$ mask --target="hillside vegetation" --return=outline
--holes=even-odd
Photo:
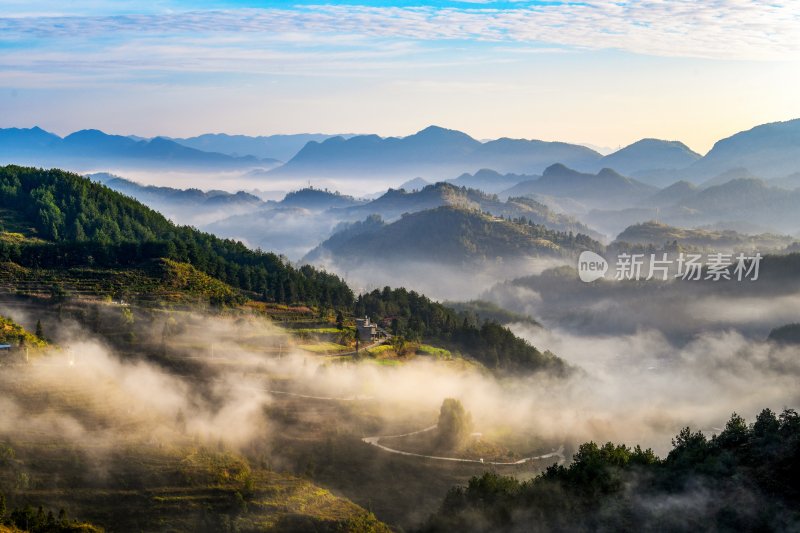
[[[492,320],[473,319],[467,311],[457,312],[414,292],[403,289],[391,289],[387,287],[381,291],[377,290],[358,297],[355,307],[357,317],[366,315],[381,319],[393,335],[412,340],[433,339],[448,347],[465,352],[489,368],[510,372],[519,371],[547,371],[557,375],[566,375],[571,369],[564,361],[548,351],[542,352],[526,341],[515,336],[511,331]]]
[[[615,244],[624,243],[636,245],[662,245],[666,243],[675,243],[685,247],[708,248],[718,251],[723,250],[758,250],[762,253],[773,250],[782,250],[797,240],[789,236],[784,236],[771,234],[749,235],[743,234],[730,230],[692,229],[680,228],[654,221],[650,221],[630,226],[618,235]]]
[[[800,416],[793,410],[786,410],[778,416],[766,408],[749,427],[742,418],[734,414],[720,434],[709,438],[686,427],[673,439],[673,447],[665,459],[658,459],[652,451],[607,443],[601,446],[593,442],[582,444],[569,466],[553,465],[537,478],[525,482],[491,473],[473,478],[466,487],[456,487],[449,492],[440,510],[423,529],[428,532],[471,531],[501,532],[525,530],[535,521],[537,531],[795,531],[800,527]]]
[[[192,265],[196,269],[234,287],[260,295],[267,300],[285,303],[306,302],[335,307],[351,305],[353,296],[346,284],[336,276],[308,267],[294,269],[272,253],[251,250],[239,242],[221,239],[188,226],[177,226],[158,213],[136,201],[77,175],[63,171],[7,166],[0,168],[0,198],[5,208],[12,210],[30,227],[34,235],[49,242],[25,242],[19,245],[0,240],[0,260],[13,262],[26,267],[51,268],[82,266],[127,267],[152,259],[165,258]]]
[[[374,217],[330,238],[307,256],[309,261],[327,255],[345,262],[352,258],[356,261],[363,261],[380,249],[379,260],[424,260],[447,264],[502,260],[541,255],[548,256],[564,256],[581,249],[601,249],[602,245],[585,235],[555,231],[522,218],[511,220],[492,216],[473,209],[461,207],[446,206],[410,214],[391,224],[386,224]]]
[[[24,329],[23,327],[7,317],[0,316],[0,344],[9,344],[22,346],[45,347],[47,343],[44,339],[37,336]]]
[[[82,177],[67,172],[10,166],[0,168],[0,197],[7,209],[1,215],[14,223],[14,229],[23,232],[19,238],[0,239],[0,288],[17,295],[48,297],[54,302],[70,297],[94,298],[101,297],[127,302],[162,304],[201,303],[223,306],[238,305],[252,299],[281,304],[309,304],[321,312],[330,308],[362,316],[368,311],[375,320],[388,317],[380,310],[393,309],[396,293],[379,291],[368,298],[371,308],[356,304],[352,291],[340,278],[306,265],[295,269],[270,252],[252,251],[239,242],[221,239],[188,226],[178,226],[140,203]],[[495,322],[478,323],[421,296],[415,309],[404,307],[398,334],[417,340],[439,340],[497,370],[550,370],[562,374],[566,364],[551,353],[543,354]],[[513,239],[524,237],[522,244],[557,251],[560,246],[554,242],[578,242],[589,238],[556,232],[527,222],[500,220],[478,213],[442,210],[480,226],[509,228],[513,231],[497,235],[508,250],[518,246]],[[463,242],[472,236],[470,225],[450,228],[448,235]],[[446,328],[431,316],[447,316]],[[465,230],[465,238],[451,234]]]

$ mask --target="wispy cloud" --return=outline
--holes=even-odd
[[[8,17],[0,19],[1,39],[44,39],[141,34],[249,33],[291,36],[311,36],[331,34],[422,40],[455,40],[502,41],[584,49],[617,49],[641,54],[731,59],[792,59],[800,55],[800,11],[791,3],[768,3],[739,0],[717,0],[701,3],[688,0],[666,1],[595,1],[576,3],[522,4],[500,9],[492,4],[459,2],[463,7],[408,7],[345,5],[298,6],[294,8],[234,9],[89,16],[42,16]]]
[[[542,0],[429,0],[210,0],[200,3],[189,0],[119,1],[0,0],[0,124],[11,125],[39,123],[62,133],[86,126],[87,120],[113,131],[185,135],[208,129],[255,133],[315,130],[408,133],[433,122],[467,130],[480,137],[503,135],[626,144],[644,135],[680,138],[699,147],[752,124],[798,116],[800,108],[793,91],[800,69],[800,10],[786,0],[767,3],[744,0],[617,0],[558,1]],[[109,115],[98,103],[116,110]]]

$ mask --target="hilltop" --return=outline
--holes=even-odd
[[[332,208],[338,208],[358,205],[362,203],[351,196],[325,190],[309,187],[288,193],[278,204],[280,207],[291,207],[302,208],[312,210],[324,210]]]
[[[521,182],[534,180],[540,177],[521,174],[503,174],[491,169],[481,169],[473,174],[465,173],[457,178],[447,181],[454,185],[476,189],[490,193],[499,193],[516,185]]]
[[[618,245],[622,243],[637,245],[648,245],[661,246],[665,244],[674,242],[683,247],[706,249],[711,249],[715,251],[723,251],[727,250],[742,251],[758,250],[762,252],[783,250],[797,240],[793,237],[770,234],[746,235],[731,230],[691,229],[678,228],[654,221],[631,225],[617,236],[616,240],[612,245]]]
[[[642,181],[652,185],[661,186],[667,185],[672,182],[675,175],[701,158],[701,155],[693,151],[681,141],[670,141],[648,138],[638,141],[602,158],[595,169],[611,168],[622,174],[631,176],[640,177]]]
[[[534,194],[569,198],[583,203],[588,206],[606,209],[610,208],[627,206],[632,202],[645,198],[657,192],[657,188],[627,177],[623,176],[611,169],[605,168],[596,174],[583,173],[572,169],[562,164],[554,164],[546,169],[540,178],[522,182],[502,192],[500,196],[522,196]]]
[[[413,213],[445,206],[460,207],[484,211],[496,216],[511,218],[525,217],[526,219],[559,231],[583,233],[599,239],[599,235],[573,217],[554,212],[545,205],[530,198],[514,197],[503,201],[496,195],[487,193],[480,190],[456,185],[446,182],[439,182],[416,191],[408,192],[402,189],[389,191],[375,200],[359,206],[333,211],[332,215],[351,221],[360,219],[376,213],[388,221],[393,221],[405,213]]]
[[[464,264],[516,259],[529,256],[564,256],[582,247],[599,248],[600,244],[586,236],[554,231],[525,220],[511,220],[495,217],[476,210],[453,206],[445,206],[409,214],[390,224],[374,217],[334,235],[309,254],[303,261],[315,261],[324,257],[345,263],[424,260],[444,264]]]

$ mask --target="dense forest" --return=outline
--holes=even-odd
[[[451,489],[438,513],[431,518],[423,530],[429,532],[470,531],[474,532],[537,531],[800,531],[800,416],[793,410],[785,410],[779,416],[765,408],[751,425],[734,413],[720,434],[709,439],[701,433],[683,429],[673,441],[673,447],[665,459],[659,459],[651,451],[608,443],[600,447],[592,441],[581,445],[570,466],[554,465],[534,479],[525,482],[491,473],[471,479],[468,485]]]
[[[467,353],[488,367],[508,371],[529,371],[546,370],[563,375],[570,369],[563,360],[548,352],[542,352],[526,341],[515,336],[511,331],[494,321],[476,319],[475,314],[466,311],[458,312],[413,291],[385,287],[359,296],[355,302],[355,316],[369,316],[384,323],[393,335],[399,335],[411,340],[428,339],[435,340],[447,346]]]
[[[285,303],[302,302],[331,307],[350,307],[353,302],[353,293],[340,278],[309,266],[294,269],[274,253],[250,250],[240,242],[219,238],[187,226],[177,226],[155,211],[130,198],[78,175],[58,170],[46,170],[15,166],[0,167],[0,201],[4,207],[22,215],[37,237],[46,241],[0,242],[0,261],[11,261],[28,267],[53,268],[75,266],[125,267],[155,258],[166,258],[192,265],[199,270],[240,289],[259,294],[266,300]]]

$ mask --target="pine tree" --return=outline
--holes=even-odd
[[[36,337],[41,340],[44,340],[44,335],[41,320],[37,320],[35,332]]]

